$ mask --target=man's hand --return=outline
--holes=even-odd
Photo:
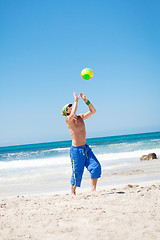
[[[73,95],[75,100],[78,101],[80,97],[80,94],[77,98],[77,94],[74,90]]]
[[[88,101],[88,100],[85,94],[80,93],[81,98],[86,102]]]

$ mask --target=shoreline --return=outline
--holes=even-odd
[[[138,185],[151,185],[157,182],[160,182],[160,162],[159,158],[154,160],[146,161],[136,163],[129,167],[116,168],[110,171],[106,168],[102,166],[102,177],[98,181],[97,190],[105,190],[111,188],[120,188],[127,184]],[[4,183],[4,186],[1,182],[0,193],[0,199],[13,197],[20,196],[40,195],[59,194],[61,195],[66,193],[70,194],[70,175],[67,175],[64,179],[60,179],[56,182],[51,181],[53,176],[49,175],[45,182],[34,180],[22,181],[21,182],[19,178],[16,183],[9,181]],[[77,188],[77,193],[81,193],[85,192],[90,191],[90,177],[88,172],[85,168],[81,188]]]

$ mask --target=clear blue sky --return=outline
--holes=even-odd
[[[64,104],[73,102],[73,91],[84,92],[95,107],[97,111],[95,115],[86,121],[87,137],[93,137],[156,131],[160,131],[160,13],[160,0],[138,0],[94,0],[90,1],[84,0],[29,0],[25,1],[19,0],[0,0],[0,7],[0,134],[0,146],[53,141],[71,139],[64,119],[61,115],[61,110]],[[85,66],[94,70],[94,76],[92,80],[86,81],[81,78],[80,73]],[[79,103],[78,114],[88,110],[82,99]]]

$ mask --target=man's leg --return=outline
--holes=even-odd
[[[71,191],[72,195],[76,195],[76,187],[80,187],[81,186],[82,176],[84,171],[85,161],[85,156],[82,151],[82,147],[73,147],[72,145],[71,149],[70,154],[72,166],[72,170],[71,185]]]
[[[93,193],[96,192],[96,187],[98,179],[99,178],[95,179],[91,179],[91,189]]]
[[[86,157],[87,157],[85,165],[87,169],[90,173],[91,177],[91,189],[94,194],[96,191],[96,189],[98,178],[102,177],[101,176],[101,166],[99,162],[89,146],[87,146],[87,150]]]
[[[71,193],[72,195],[76,195],[76,186],[71,185]]]

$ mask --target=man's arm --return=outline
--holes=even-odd
[[[74,104],[72,106],[72,110],[69,116],[66,117],[66,122],[68,123],[73,120],[74,116],[75,116],[77,111],[78,101],[80,96],[77,97],[77,93],[74,91],[73,93],[74,97],[75,101],[74,99]]]
[[[92,116],[96,111],[96,110],[93,105],[89,102],[88,101],[87,97],[85,97],[87,96],[81,93],[80,94],[81,97],[88,106],[89,107],[89,111],[85,113],[81,114],[79,114],[82,118],[84,120]],[[87,104],[88,102],[89,104],[90,105]]]

